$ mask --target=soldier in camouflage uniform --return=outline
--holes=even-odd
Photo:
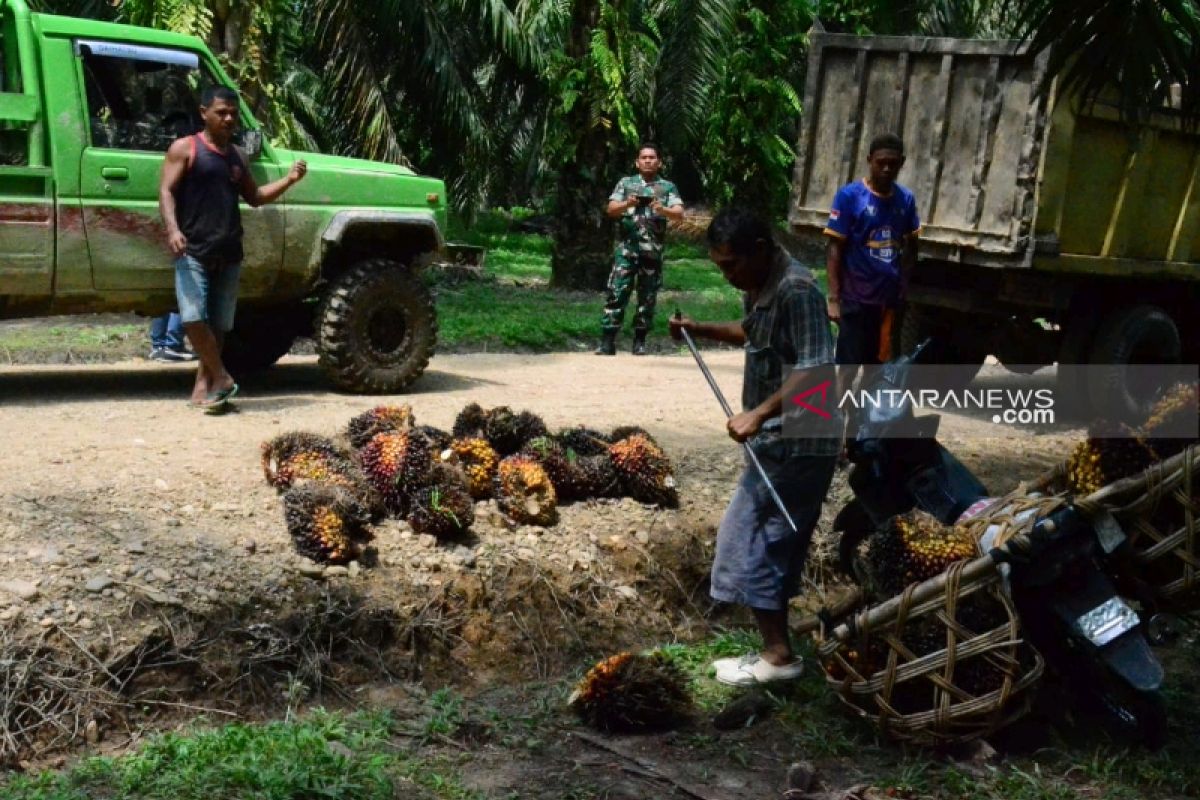
[[[668,219],[682,219],[684,210],[675,184],[657,177],[661,164],[657,147],[647,143],[639,148],[636,163],[638,174],[620,179],[610,196],[606,211],[610,218],[619,219],[620,235],[614,252],[613,267],[609,278],[602,322],[602,341],[595,352],[599,355],[616,355],[616,341],[630,296],[636,286],[637,304],[634,320],[633,355],[644,355],[646,335],[652,323],[658,291],[662,284],[663,242]]]

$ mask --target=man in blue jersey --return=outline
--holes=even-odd
[[[895,181],[905,162],[904,145],[899,136],[886,132],[871,141],[868,156],[868,177],[842,187],[835,196],[824,232],[828,239],[827,256],[828,295],[827,300],[829,318],[839,325],[835,357],[839,366],[839,386],[844,390],[850,387],[860,365],[876,365],[891,358],[892,323],[903,300],[911,270],[916,261],[920,222],[913,193]]]

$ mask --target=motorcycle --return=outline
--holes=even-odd
[[[1166,735],[1166,716],[1160,692],[1164,671],[1151,649],[1139,614],[1120,596],[1104,562],[1122,549],[1127,539],[1115,520],[1104,514],[1089,520],[1073,505],[1067,504],[1033,523],[1030,532],[996,548],[984,536],[983,548],[1003,570],[1027,640],[1041,653],[1052,676],[1073,696],[1075,709],[1096,716],[1116,736],[1158,748]],[[833,529],[840,534],[838,551],[841,570],[862,583],[857,557],[860,545],[894,515],[920,508],[948,525],[967,519],[992,504],[985,486],[935,438],[941,419],[935,415],[915,417],[910,399],[914,369],[928,353],[927,342],[908,355],[882,365],[863,387],[867,397],[890,399],[861,406],[847,448],[851,469],[848,480],[854,496],[838,513]]]

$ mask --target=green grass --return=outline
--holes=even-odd
[[[15,360],[19,353],[68,353],[83,360],[99,359],[109,354],[126,350],[131,345],[135,345],[138,352],[149,349],[148,322],[140,325],[125,323],[40,326],[36,325],[13,325],[0,331],[0,361]]]
[[[392,742],[393,722],[386,713],[360,713],[349,715],[316,712],[296,721],[272,723],[260,726],[236,724],[212,730],[200,730],[157,737],[136,751],[117,758],[91,758],[66,771],[19,777],[0,787],[0,798],[7,800],[93,800],[97,798],[126,798],[134,800],[285,800],[328,798],[342,800],[386,800],[397,797],[469,800],[479,796],[461,787],[451,766],[439,760],[417,758],[398,750]]]
[[[504,215],[494,214],[480,218],[472,229],[459,231],[459,240],[487,248],[485,267],[487,281],[436,286],[441,347],[454,351],[509,349],[528,351],[579,350],[592,347],[599,335],[603,292],[558,291],[549,288],[551,242],[547,236],[511,233]],[[714,265],[707,259],[704,246],[686,241],[670,241],[665,251],[664,274],[652,336],[661,345],[666,342],[668,316],[677,308],[697,320],[732,321],[742,318],[741,293],[729,286]],[[630,325],[635,299],[631,299],[626,315],[626,330]],[[818,278],[824,284],[824,272],[818,271]]]

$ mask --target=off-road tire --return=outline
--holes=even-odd
[[[1093,413],[1101,417],[1136,424],[1142,421],[1155,399],[1153,388],[1139,385],[1141,381],[1131,380],[1125,369],[1127,365],[1140,363],[1177,364],[1183,350],[1178,328],[1167,312],[1154,305],[1141,305],[1115,311],[1101,322],[1089,355],[1088,389]]]
[[[310,324],[311,307],[297,305],[271,309],[258,309],[237,313],[234,328],[225,335],[222,358],[227,369],[236,377],[268,368],[289,352],[294,341]]]
[[[434,350],[437,332],[437,320],[432,296],[419,277],[398,262],[380,258],[360,262],[334,280],[322,301],[317,317],[319,363],[337,387],[349,392],[385,394],[400,392],[423,373]]]

